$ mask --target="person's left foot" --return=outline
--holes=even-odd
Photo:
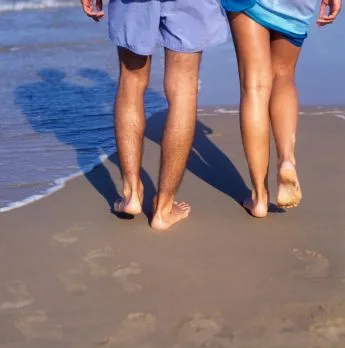
[[[268,194],[265,199],[257,199],[253,193],[251,197],[243,201],[243,206],[248,212],[248,213],[254,217],[259,218],[263,218],[267,216],[268,210],[269,201]]]
[[[155,212],[151,224],[152,228],[157,231],[164,231],[168,229],[174,225],[182,220],[187,218],[191,211],[190,205],[184,202],[180,203],[174,202],[172,206],[171,210],[165,213],[159,212],[155,209]]]

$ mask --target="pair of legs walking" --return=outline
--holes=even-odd
[[[295,83],[295,69],[300,50],[281,35],[264,28],[244,14],[230,14],[229,18],[237,53],[241,90],[241,128],[243,143],[253,186],[252,197],[244,202],[244,206],[256,217],[263,217],[267,215],[269,200],[268,178],[270,138],[270,123],[275,138],[278,160],[278,191],[277,204],[282,207],[292,207],[298,205],[302,196],[296,172],[295,145],[298,111],[298,99]],[[154,213],[152,224],[153,229],[164,230],[190,214],[190,206],[185,203],[175,203],[174,199],[182,178],[194,136],[198,86],[198,75],[201,53],[179,53],[166,49],[166,57],[164,87],[169,106],[168,116],[163,136],[161,155],[161,164],[157,195],[154,202]],[[119,86],[115,109],[115,124],[119,158],[123,180],[123,199],[116,203],[115,210],[135,215],[141,213],[144,190],[140,176],[145,124],[144,105],[144,94],[149,82],[151,63],[151,57],[138,55],[119,47],[120,69]]]
[[[242,138],[251,178],[253,188],[252,197],[244,202],[244,206],[254,217],[263,217],[267,215],[269,201],[268,176],[270,148],[270,125],[271,123],[277,151],[278,163],[277,177],[278,181],[278,193],[277,202],[278,206],[288,208],[298,205],[302,196],[296,172],[295,146],[298,112],[298,97],[295,82],[295,69],[300,50],[281,35],[275,32],[271,32],[244,14],[229,14],[229,18],[237,55],[241,89],[241,100],[240,109]]]
[[[164,88],[169,107],[167,119],[162,141],[160,171],[157,194],[153,203],[153,218],[151,224],[155,230],[164,230],[188,216],[190,212],[190,206],[184,202],[180,203],[175,202],[175,195],[182,179],[192,144],[195,130],[196,119],[199,67],[202,53],[179,53],[165,49],[165,65]],[[114,115],[116,137],[123,182],[123,199],[115,203],[115,210],[133,215],[141,214],[144,192],[144,188],[140,178],[140,173],[143,151],[144,132],[145,128],[144,94],[149,82],[151,65],[151,56],[142,56],[134,53],[124,48],[119,48],[120,75]]]

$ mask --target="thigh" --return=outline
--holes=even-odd
[[[118,53],[120,68],[121,72],[125,71],[140,72],[145,73],[143,72],[149,73],[151,65],[151,56],[146,56],[137,54],[124,47],[119,47],[118,49]]]
[[[198,76],[201,58],[201,52],[193,53],[182,53],[173,51],[169,49],[165,49],[165,76],[164,81],[165,91],[168,99],[178,96],[181,97],[190,97],[191,95],[196,96],[198,92]]]
[[[194,79],[192,80],[198,79],[198,75],[202,53],[201,52],[191,53],[183,53],[174,51],[169,49],[165,49],[165,74],[172,77],[176,76],[176,83],[178,84],[179,80]]]
[[[287,75],[294,76],[295,72],[296,65],[300,54],[301,48],[291,43],[287,38],[282,35],[275,32],[271,34],[271,49],[272,69],[274,75]]]
[[[270,39],[270,32],[243,13],[238,13],[234,14],[230,13],[228,15],[235,46],[241,83],[242,87],[248,87],[266,84],[270,85],[271,81],[271,62]]]
[[[120,70],[119,83],[119,87],[121,86],[132,93],[136,93],[137,92],[142,93],[148,86],[150,78],[151,62],[151,56],[147,56],[139,55],[123,47],[119,47],[118,51]]]

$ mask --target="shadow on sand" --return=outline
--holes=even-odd
[[[72,83],[68,81],[64,72],[56,69],[45,69],[38,72],[39,78],[37,82],[20,86],[16,89],[15,96],[16,104],[21,108],[34,130],[38,133],[52,133],[60,142],[69,146],[75,150],[78,165],[82,171],[89,165],[98,161],[101,155],[109,153],[109,149],[113,148],[113,125],[112,106],[117,85],[105,71],[96,69],[83,69],[77,72],[78,77],[87,80],[87,84]],[[196,135],[187,168],[191,172],[216,189],[224,193],[240,204],[243,199],[249,195],[249,190],[237,169],[228,157],[206,136],[213,131],[198,119],[196,130]],[[152,116],[147,120],[146,137],[159,145],[166,116],[166,101],[160,94],[148,89],[145,98],[145,102]],[[115,202],[120,196],[107,168],[103,164],[99,164],[96,171],[88,171],[85,176],[90,183],[105,199],[111,211]],[[147,214],[151,209],[152,199],[155,193],[155,186],[147,172],[143,168],[141,174],[146,190],[144,205],[144,210]],[[116,153],[109,158],[118,167]]]

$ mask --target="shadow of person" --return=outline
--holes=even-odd
[[[220,149],[209,139],[208,135],[213,133],[213,130],[198,120],[196,128],[196,134],[190,159],[188,169],[203,180],[230,197],[242,207],[244,199],[251,196],[251,191],[246,184],[236,167],[224,152]],[[274,213],[283,213],[286,211],[271,203],[269,205],[269,212]]]
[[[95,83],[93,89],[89,89],[90,97],[99,94],[103,96],[103,104],[97,104],[98,109],[104,110],[104,115],[100,116],[105,117],[110,118],[112,132],[111,130],[110,140],[112,144],[114,142],[113,119],[113,106],[117,85],[115,81],[111,79],[109,75],[104,71],[97,69],[80,69],[79,75]],[[150,176],[142,167],[140,175],[145,188],[145,192],[143,204],[143,211],[150,220],[152,213],[152,202],[156,192],[155,186]],[[147,89],[145,96],[146,113],[149,114],[155,111],[164,109],[166,103],[165,99],[158,93],[150,89]],[[112,163],[119,167],[117,152],[108,157]],[[122,218],[128,218],[128,214],[117,214],[112,210],[113,213]],[[86,174],[86,177],[94,175],[94,170]],[[111,205],[112,209],[116,199],[112,199]],[[118,199],[120,195],[116,195]]]
[[[212,134],[213,130],[197,119],[195,137],[187,165],[187,169],[195,175],[216,189],[222,192],[230,197],[240,205],[242,200],[250,194],[249,190],[243,179],[235,166],[220,148],[219,148],[209,139],[208,134]],[[146,132],[146,137],[159,144],[161,131],[164,126],[165,118],[163,114],[156,114],[149,119],[153,126],[151,127],[148,125]]]
[[[78,76],[84,79],[86,84],[73,83],[66,79],[65,73],[56,69],[42,69],[38,74],[40,81],[30,84],[19,86],[15,92],[16,104],[20,106],[36,133],[52,133],[62,143],[72,147],[75,151],[78,165],[91,185],[101,194],[112,209],[116,200],[120,197],[107,168],[101,162],[95,170],[89,171],[90,167],[99,162],[100,156],[112,153],[114,148],[113,115],[113,107],[114,97],[117,85],[105,71],[98,69],[83,69],[78,72]],[[249,195],[249,191],[239,172],[229,158],[206,136],[213,131],[198,119],[196,129],[196,134],[189,160],[187,169],[213,187],[229,196],[238,203]],[[152,141],[160,145],[162,130],[166,117],[166,101],[160,94],[148,88],[145,98],[146,111],[152,115],[147,121],[145,136]],[[149,213],[152,209],[152,199],[155,194],[155,187],[148,173],[142,168],[141,175],[145,188],[144,212]],[[109,157],[114,165],[119,166],[116,154]]]
[[[237,203],[242,206],[243,200],[252,194],[236,167],[223,151],[214,144],[207,135],[213,134],[213,130],[198,119],[196,126],[195,137],[187,165],[187,169],[195,175],[219,191],[225,194],[231,198]],[[146,130],[146,137],[156,143],[160,145],[162,131],[165,121],[166,111],[164,114],[160,113],[154,115],[149,119],[150,123]],[[269,212],[274,213],[282,213],[286,211],[279,208],[274,204],[270,203]]]
[[[57,69],[41,69],[38,74],[40,81],[20,86],[15,90],[15,101],[21,108],[34,130],[38,133],[52,133],[58,141],[73,148],[75,152],[77,164],[89,182],[104,198],[112,211],[115,202],[120,196],[114,184],[108,169],[100,161],[100,157],[112,153],[114,148],[113,123],[112,111],[116,84],[105,71],[97,69],[83,69],[78,72],[79,77],[84,78],[87,85],[67,81],[65,73]],[[144,182],[149,189],[154,190],[153,184],[148,174],[143,170]],[[116,157],[111,155],[112,162],[118,166]],[[96,170],[89,171],[97,162]],[[58,163],[58,165],[65,165],[65,163]],[[54,148],[51,155],[54,156]]]

